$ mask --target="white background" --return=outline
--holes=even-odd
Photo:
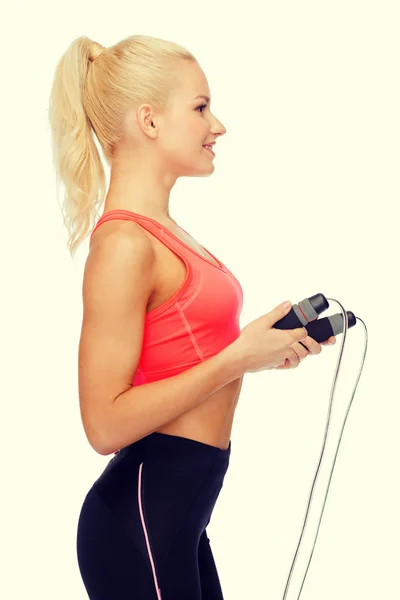
[[[366,361],[344,432],[315,550],[301,596],[303,600],[399,599],[399,450],[398,315],[400,150],[399,7],[396,1],[232,2],[177,2],[59,2],[2,0],[0,18],[2,144],[1,148],[2,384],[2,446],[1,541],[3,556],[0,595],[6,599],[83,600],[87,597],[78,568],[75,545],[77,523],[84,496],[112,456],[97,455],[86,440],[79,414],[77,361],[82,312],[81,288],[88,239],[73,261],[66,249],[67,235],[57,201],[47,121],[48,102],[55,65],[73,39],[83,34],[107,47],[129,35],[144,34],[176,41],[193,52],[206,74],[212,95],[212,110],[228,130],[218,142],[212,177],[179,179],[171,194],[171,216],[233,271],[245,289],[240,328],[288,298],[294,303],[319,292],[338,301],[365,321],[370,335]],[[301,532],[311,487],[322,446],[332,383],[343,335],[292,371],[267,371],[246,375],[234,423],[230,466],[208,529],[225,599],[281,600]],[[361,322],[347,331],[321,491],[314,499],[310,529],[315,532],[335,448],[364,351],[365,332]],[[302,547],[288,600],[297,598],[312,546],[312,537]],[[340,306],[332,302],[325,316],[339,312]]]

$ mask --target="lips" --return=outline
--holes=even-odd
[[[215,155],[215,154],[212,149],[213,148],[208,145],[205,146],[203,146],[203,148],[210,152],[214,157]]]

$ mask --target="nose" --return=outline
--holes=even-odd
[[[212,133],[215,137],[223,135],[226,133],[226,129],[224,125],[219,120],[214,117],[214,121],[213,125],[211,128]]]

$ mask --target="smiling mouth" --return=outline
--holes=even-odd
[[[207,146],[203,146],[203,148],[207,150],[214,156],[215,156],[215,154],[211,148],[212,147]]]

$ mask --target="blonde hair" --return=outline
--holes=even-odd
[[[159,112],[166,108],[173,87],[176,63],[181,59],[196,62],[195,57],[182,46],[162,39],[140,35],[125,38],[108,49],[84,36],[75,39],[68,48],[57,64],[50,96],[49,109],[53,162],[56,172],[56,183],[58,187],[61,179],[65,187],[64,199],[62,209],[64,224],[68,231],[67,247],[72,256],[94,225],[98,215],[97,209],[103,202],[106,192],[106,181],[104,169],[92,134],[96,135],[108,166],[110,167],[115,149],[122,135],[125,112],[140,103],[149,103]]]

